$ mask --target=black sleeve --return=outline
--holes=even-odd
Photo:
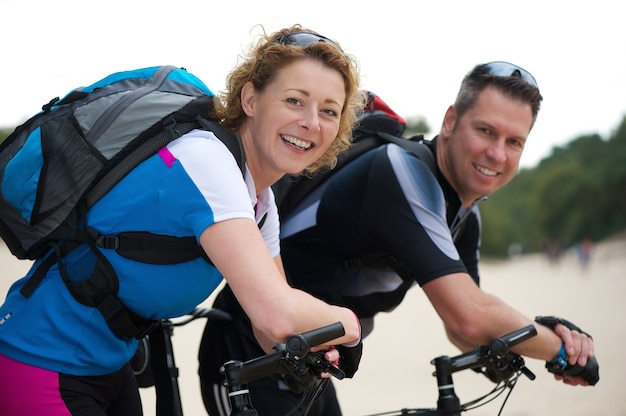
[[[368,193],[365,198],[361,224],[367,228],[366,234],[404,264],[411,276],[421,285],[440,276],[467,271],[453,242],[446,219],[446,205],[443,193],[435,177],[427,166],[415,156],[396,146],[395,150],[378,153],[372,165],[368,179]]]

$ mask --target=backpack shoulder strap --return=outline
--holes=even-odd
[[[168,128],[162,130],[150,138],[123,159],[94,185],[85,196],[85,203],[88,210],[106,194],[132,170],[141,162],[175,139],[200,126],[199,122],[191,122],[173,124]]]
[[[240,140],[236,137],[234,133],[220,125],[216,122],[205,118],[198,117],[196,120],[182,123],[177,123],[173,120],[166,124],[165,128],[154,135],[122,160],[105,176],[97,182],[85,197],[87,209],[89,209],[109,191],[125,176],[142,161],[175,139],[187,133],[196,128],[200,128],[211,131],[226,145],[235,158],[242,174],[245,172],[245,158],[243,148]]]
[[[199,257],[204,258],[209,264],[213,264],[202,248],[198,245],[195,237],[178,237],[133,231],[135,232],[124,232],[114,236],[99,235],[96,241],[97,246],[108,249],[115,249],[121,256],[134,260],[151,264],[174,264],[189,261]],[[240,139],[231,131],[211,120],[199,118],[194,128],[200,128],[211,131],[225,144],[236,160],[242,175],[245,171],[245,156]],[[177,127],[179,133],[183,131],[187,132],[191,130],[190,126],[185,126],[182,131]]]
[[[213,132],[216,136],[219,139],[223,142],[235,158],[242,173],[245,173],[245,156],[241,140],[231,131],[213,120],[203,119],[199,119],[199,124],[205,129]]]
[[[385,132],[376,132],[382,139],[395,144],[413,153],[429,167],[432,172],[436,172],[436,162],[433,153],[429,147],[425,144],[423,135],[419,135],[408,138],[404,138],[392,135]]]

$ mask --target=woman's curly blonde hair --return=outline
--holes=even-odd
[[[353,127],[364,108],[364,97],[359,88],[360,81],[358,64],[354,58],[342,51],[337,42],[316,42],[306,47],[281,43],[277,41],[281,36],[302,32],[318,34],[297,24],[269,35],[264,32],[256,43],[251,46],[246,56],[241,56],[242,60],[227,77],[225,90],[219,93],[219,100],[215,99],[212,117],[231,130],[237,131],[247,117],[242,108],[241,97],[242,88],[250,80],[257,91],[261,91],[274,80],[279,70],[295,61],[302,59],[315,59],[329,68],[337,70],[344,80],[346,97],[341,115],[337,136],[324,154],[316,161],[305,169],[303,173],[309,175],[324,167],[333,168],[337,162],[337,155],[351,145]]]

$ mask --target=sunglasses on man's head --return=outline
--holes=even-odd
[[[328,38],[314,33],[306,32],[297,32],[281,36],[273,43],[277,43],[285,45],[291,45],[300,46],[306,48],[318,42],[328,43],[336,47],[339,51],[343,52],[343,50],[334,42]]]
[[[532,86],[538,89],[538,85],[536,80],[529,72],[522,68],[509,62],[499,61],[492,62],[481,65],[474,70],[472,75],[487,74],[500,77],[516,77],[520,78]]]

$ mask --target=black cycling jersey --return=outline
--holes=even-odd
[[[281,255],[291,284],[327,301],[352,308],[361,318],[373,317],[377,312],[389,310],[398,305],[411,285],[415,283],[422,285],[438,277],[452,273],[468,271],[478,283],[478,250],[480,234],[479,216],[476,204],[461,210],[458,196],[439,172],[434,173],[414,155],[394,145],[386,145],[370,151],[345,167],[320,187],[319,196],[305,199],[287,218],[281,219]]]

